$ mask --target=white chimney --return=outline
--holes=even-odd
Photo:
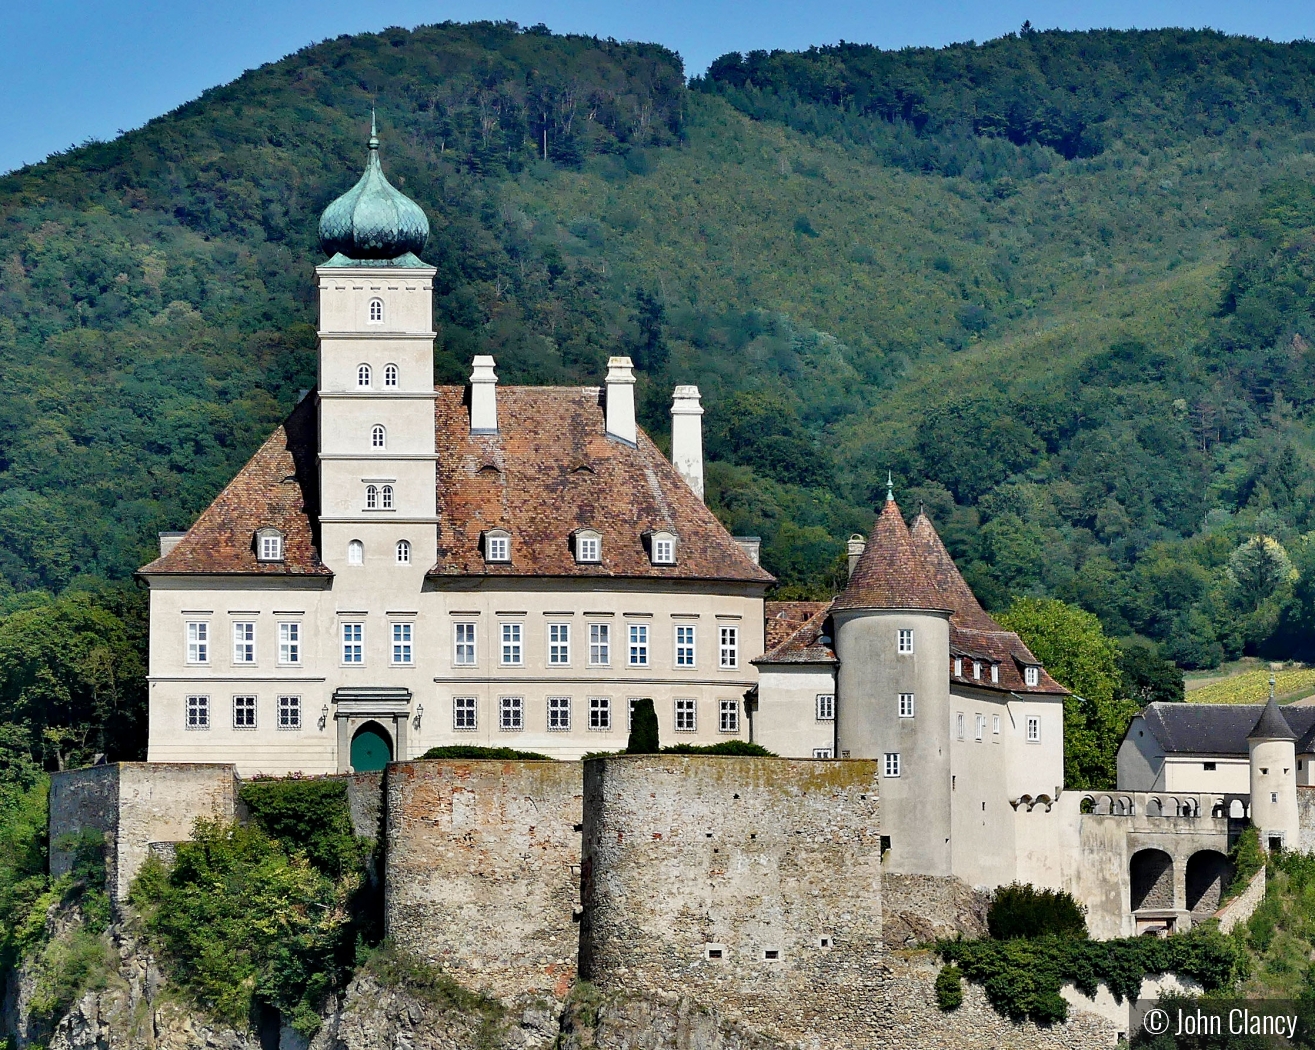
[[[497,405],[497,377],[495,373],[495,358],[487,355],[480,355],[473,358],[472,363],[470,409],[470,430],[472,434],[496,434],[498,430]]]
[[[703,414],[698,387],[693,385],[677,385],[674,390],[671,410],[672,420],[672,463],[700,500],[704,499],[703,455],[701,418]]]
[[[611,357],[608,362],[608,371],[606,379],[606,434],[633,446],[637,445],[637,432],[634,385],[636,381],[632,369],[632,360],[628,357]]]
[[[744,552],[752,561],[756,565],[760,564],[761,537],[755,536],[732,536],[733,540],[739,545]]]
[[[849,575],[852,576],[859,559],[864,552],[866,545],[866,539],[861,534],[854,534],[847,540],[848,569]]]
[[[162,558],[171,552],[179,543],[186,533],[181,531],[162,531],[158,533],[159,547],[159,553]]]

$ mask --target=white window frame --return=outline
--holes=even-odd
[[[912,628],[899,628],[897,632],[897,654],[902,655],[909,655],[914,653],[914,633]]]
[[[470,667],[477,666],[478,657],[477,642],[477,623],[469,621],[458,621],[453,623],[453,667]]]
[[[372,510],[378,509],[378,501],[379,493],[378,486],[371,484],[367,484],[365,490],[365,509]]]
[[[975,715],[975,740],[978,742],[983,742],[986,734],[986,716],[980,712]]]
[[[360,363],[357,369],[357,380],[356,385],[358,389],[368,389],[371,387],[372,375],[371,366],[367,363]]]
[[[693,698],[675,698],[673,701],[674,731],[682,733],[697,733],[697,701]]]
[[[371,428],[371,448],[383,450],[387,448],[386,428],[381,424],[374,424]]]
[[[300,630],[301,625],[300,621],[280,621],[278,625],[279,639],[278,664],[285,666],[297,666],[301,665]]]
[[[274,563],[284,561],[284,538],[282,533],[275,530],[267,530],[257,534],[257,560],[261,562]]]
[[[547,625],[548,641],[548,662],[550,666],[569,666],[571,662],[571,624],[566,622],[552,622]]]
[[[883,770],[883,776],[886,778],[899,778],[902,774],[902,763],[900,753],[896,752],[891,753],[884,753]]]
[[[831,693],[815,694],[815,721],[835,721],[835,695]]]
[[[590,638],[589,645],[589,665],[593,667],[605,667],[610,666],[610,623],[589,623]]]
[[[394,666],[414,666],[414,625],[412,621],[394,621],[391,625],[390,663]]]
[[[651,562],[656,565],[676,565],[676,550],[677,540],[674,534],[663,532],[650,535]]]
[[[339,631],[341,665],[346,666],[363,666],[365,653],[365,622],[352,620],[341,622]]]
[[[590,696],[587,701],[589,706],[589,729],[597,731],[610,731],[612,727],[611,697],[605,696]]]
[[[1039,685],[1040,672],[1040,668],[1036,666],[1030,665],[1025,667],[1024,672],[1024,676],[1025,684],[1029,687],[1035,687]]]
[[[392,485],[388,484],[383,484],[380,488],[380,509],[386,510],[390,510],[394,509],[394,489]]]
[[[733,699],[719,699],[719,732],[724,733],[736,734],[740,731],[739,702]]]
[[[993,684],[998,684],[999,680],[999,664],[995,663],[991,663],[991,680]]]
[[[675,646],[675,665],[677,669],[692,669],[697,666],[696,625],[679,624],[674,626]]]
[[[954,660],[954,677],[963,677],[963,658],[957,655]]]
[[[255,665],[257,661],[256,640],[256,622],[248,620],[232,621],[232,636],[233,640],[232,661],[234,665]]]
[[[981,676],[981,662],[977,660],[973,660],[973,680],[980,680]]]
[[[916,701],[914,693],[898,693],[898,717],[903,718],[914,718],[916,710]]]
[[[550,696],[546,698],[547,730],[553,732],[568,732],[572,729],[571,720],[572,698],[568,696]]]
[[[239,694],[232,697],[232,721],[234,730],[253,730],[258,728],[257,714],[258,710],[258,697],[253,694]],[[242,712],[242,721],[239,720],[239,712]],[[247,714],[251,720],[246,721]]]
[[[832,747],[823,747],[821,748],[813,748],[811,756],[815,759],[832,759],[835,755]]]
[[[452,703],[452,727],[454,732],[465,732],[478,730],[478,698],[471,696],[454,696]]]
[[[411,562],[411,545],[409,541],[405,539],[399,539],[395,545],[395,563],[401,565],[409,565]]]
[[[485,533],[484,544],[486,562],[503,564],[511,562],[510,535],[504,531]]]
[[[524,666],[524,622],[499,622],[499,666],[514,667]]]
[[[186,621],[185,628],[186,663],[190,665],[206,665],[210,664],[209,655],[209,621],[203,620]]]
[[[399,383],[399,370],[396,364],[390,363],[385,365],[384,372],[384,386],[394,388],[398,387]]]
[[[992,735],[998,735],[1001,733],[1001,716],[995,713],[992,717]]]
[[[627,637],[628,641],[627,656],[627,667],[650,667],[649,654],[649,624],[632,623],[627,625]]]
[[[719,670],[738,670],[739,634],[739,627],[734,625],[719,625]]]
[[[373,324],[382,324],[384,320],[384,304],[382,298],[376,296],[369,299],[368,310],[368,323]]]
[[[350,566],[361,566],[364,562],[364,545],[362,541],[358,539],[354,539],[349,542],[347,552],[347,564]]]
[[[601,562],[601,538],[597,533],[592,532],[578,533],[575,537],[575,556],[578,563],[596,564]]]
[[[524,696],[499,696],[499,732],[520,732],[524,730]]]
[[[966,720],[964,712],[956,712],[956,739],[963,742],[966,738]]]
[[[276,728],[281,731],[299,731],[302,727],[302,703],[300,695],[284,694],[278,696],[276,700]]]
[[[1029,743],[1041,743],[1041,733],[1040,718],[1037,716],[1028,716],[1026,723],[1026,741]]]
[[[210,729],[210,697],[206,694],[193,694],[185,697],[184,706],[184,729],[191,731],[202,731]]]

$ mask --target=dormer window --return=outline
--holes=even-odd
[[[998,684],[999,680],[999,665],[995,663],[992,663],[991,668],[991,682]]]
[[[384,449],[386,446],[386,431],[383,425],[376,424],[372,427],[371,434],[371,446],[375,449]]]
[[[255,539],[255,548],[258,561],[263,562],[280,562],[284,560],[284,536],[282,532],[273,528],[263,528],[257,531]]]
[[[504,530],[499,529],[487,531],[483,536],[485,561],[492,563],[509,563],[511,559],[510,550],[510,534]]]
[[[1026,685],[1030,687],[1035,687],[1039,685],[1040,669],[1038,666],[1031,665],[1024,668],[1024,680]]]
[[[677,538],[675,534],[667,531],[652,532],[649,537],[651,562],[655,565],[674,565],[676,561]]]
[[[399,376],[398,367],[394,364],[386,364],[384,372],[384,387],[396,388],[399,384],[398,380]]]
[[[367,364],[359,364],[357,372],[357,388],[369,388],[371,385],[371,367]]]
[[[586,529],[575,532],[574,536],[576,561],[580,563],[599,563],[601,559],[601,536],[597,531]]]
[[[981,676],[981,661],[973,660],[973,676],[974,680],[980,680]]]
[[[384,316],[384,305],[382,299],[378,297],[374,297],[369,301],[368,312],[369,322],[373,324],[378,324],[383,322]]]

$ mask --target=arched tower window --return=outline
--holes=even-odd
[[[386,446],[386,432],[383,425],[376,424],[372,427],[371,436],[371,442],[372,448],[379,449],[384,449]]]
[[[382,323],[384,316],[384,305],[381,298],[375,297],[370,300],[369,305],[369,319],[370,323]]]
[[[390,485],[382,485],[380,493],[381,505],[382,509],[393,509],[393,487]]]
[[[384,375],[384,383],[385,387],[398,387],[398,367],[394,364],[389,364],[385,366]]]
[[[366,486],[366,509],[377,509],[379,501],[379,488],[372,484]],[[391,497],[391,489],[387,486],[384,488],[388,489]]]
[[[371,385],[371,370],[369,364],[362,364],[358,366],[357,377],[357,384],[358,388],[369,388]]]
[[[397,564],[410,564],[411,558],[411,546],[408,540],[399,540],[396,545],[396,560]]]
[[[349,542],[347,552],[347,561],[349,565],[363,565],[363,543],[359,540],[353,540]]]

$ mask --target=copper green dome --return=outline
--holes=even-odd
[[[350,260],[393,260],[411,253],[418,255],[424,248],[429,234],[429,221],[420,206],[391,185],[383,174],[379,159],[379,142],[373,118],[366,170],[357,183],[325,209],[319,222],[319,236],[322,249],[329,256],[341,255]]]

